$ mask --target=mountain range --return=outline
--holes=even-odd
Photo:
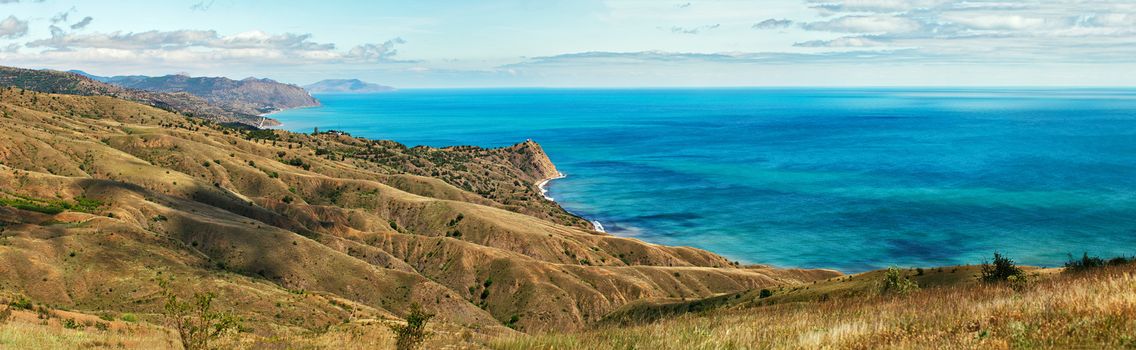
[[[104,77],[92,75],[81,71],[71,71],[98,81],[131,89],[167,93],[187,93],[201,98],[212,104],[225,109],[249,115],[259,115],[287,109],[320,106],[319,102],[302,88],[295,85],[285,84],[269,79],[248,78],[237,80],[221,77],[192,77],[178,74],[155,77],[145,76],[122,76]]]

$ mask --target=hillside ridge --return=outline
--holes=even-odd
[[[321,104],[300,86],[280,83],[270,79],[251,77],[239,80],[235,80],[223,77],[193,77],[181,74],[151,77],[152,76],[124,76],[102,77],[81,73],[97,81],[132,89],[168,93],[187,93],[201,98],[213,105],[229,110],[250,115],[257,115],[289,109],[319,106]]]
[[[264,126],[279,125],[277,121],[241,111],[227,109],[216,106],[201,98],[184,92],[169,93],[148,91],[126,88],[97,81],[81,74],[49,70],[37,70],[0,66],[0,87],[10,87],[39,92],[89,96],[106,96],[124,99],[172,112],[222,123],[236,123],[254,126],[266,125]]]

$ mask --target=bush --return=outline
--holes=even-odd
[[[62,321],[62,325],[67,329],[73,329],[80,330],[86,327],[82,324],[73,319],[68,318]]]
[[[880,294],[898,294],[903,295],[920,289],[917,283],[902,275],[902,270],[896,267],[889,267],[880,286]]]
[[[213,311],[212,306],[215,295],[211,293],[195,293],[190,301],[182,301],[169,289],[168,281],[162,281],[161,285],[164,291],[166,302],[164,308],[164,314],[170,327],[176,330],[184,349],[188,350],[209,349],[210,342],[221,338],[238,329],[240,325],[239,320],[234,316],[228,313]]]
[[[1014,261],[995,251],[993,264],[986,262],[981,265],[981,280],[990,283],[1008,281],[1012,275],[1019,277],[1024,276],[1023,271],[1015,265]]]
[[[419,304],[415,303],[411,305],[410,314],[406,317],[407,325],[397,324],[389,326],[396,335],[396,349],[401,350],[408,350],[417,349],[431,333],[425,329],[428,321],[436,315],[426,313],[422,310]]]
[[[1070,254],[1069,259],[1064,265],[1067,271],[1080,271],[1093,268],[1102,267],[1106,265],[1106,262],[1102,259],[1098,257],[1090,257],[1085,251],[1081,259],[1076,259]]]
[[[1108,265],[1113,266],[1124,265],[1136,260],[1136,258],[1116,257],[1114,258],[1113,258],[1108,261]]]
[[[771,290],[767,289],[761,289],[759,293],[759,298],[763,299],[766,298],[773,296],[773,292]]]
[[[14,300],[9,303],[11,307],[19,309],[31,310],[33,307],[33,302],[25,296],[21,295]]]

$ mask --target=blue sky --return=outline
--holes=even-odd
[[[116,0],[0,0],[0,64],[34,68],[79,69],[102,75],[182,73],[239,78],[254,76],[301,84],[327,78],[357,78],[400,87],[609,86],[1053,86],[1136,86],[1136,2],[1129,0],[1056,0],[1034,1],[958,0],[771,0],[767,1],[627,0],[356,1]]]

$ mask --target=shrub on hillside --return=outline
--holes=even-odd
[[[411,304],[410,314],[406,318],[406,325],[399,324],[389,325],[396,336],[396,349],[401,350],[411,350],[419,348],[426,338],[430,336],[430,332],[425,329],[428,321],[436,315],[423,311],[418,303]]]
[[[162,281],[161,286],[164,291],[166,302],[163,311],[169,326],[176,331],[185,350],[209,349],[211,342],[222,338],[239,329],[240,323],[236,316],[228,313],[215,311],[212,308],[212,302],[215,298],[214,293],[194,293],[191,300],[181,301],[170,289],[167,281]]]
[[[889,267],[884,278],[881,282],[880,291],[881,294],[907,294],[911,292],[919,290],[918,284],[905,276],[902,275],[902,270],[896,267]]]
[[[1067,271],[1079,271],[1094,268],[1105,266],[1106,264],[1105,260],[1099,257],[1090,257],[1086,251],[1080,259],[1076,259],[1070,254],[1069,259],[1064,265]]]
[[[1024,273],[1011,259],[995,251],[993,263],[985,262],[981,265],[981,279],[986,282],[998,282],[1009,281],[1011,277],[1019,278],[1024,277]]]
[[[1095,256],[1089,256],[1086,251],[1080,259],[1078,259],[1069,254],[1069,259],[1064,265],[1066,272],[1076,272],[1107,266],[1117,266],[1127,264],[1136,260],[1136,258],[1116,257],[1108,260]]]

